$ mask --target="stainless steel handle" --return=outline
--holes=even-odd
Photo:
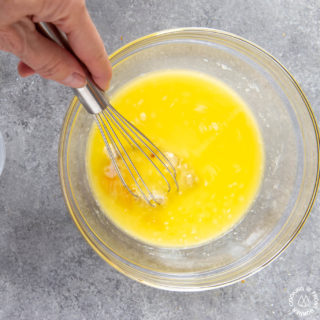
[[[70,46],[67,38],[65,34],[61,31],[54,25],[50,23],[41,22],[36,24],[37,29],[41,34],[50,39],[56,43],[70,52],[80,63],[86,73],[87,83],[84,87],[80,88],[73,89],[75,93],[78,97],[80,101],[87,111],[92,114],[97,114],[104,110],[109,103],[109,102],[103,91],[95,84],[91,77],[89,72],[85,66],[77,57]]]

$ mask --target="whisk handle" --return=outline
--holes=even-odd
[[[87,76],[87,84],[81,88],[77,88],[73,89],[82,104],[89,113],[94,114],[99,113],[105,109],[109,102],[103,91],[97,86],[91,78],[90,74],[88,70],[84,64],[80,61],[74,53],[71,47],[65,34],[61,31],[54,25],[50,23],[40,22],[36,24],[37,30],[43,35],[56,43],[70,52],[79,62],[85,71]]]

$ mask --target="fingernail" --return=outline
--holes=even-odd
[[[104,91],[107,91],[109,89],[110,85],[110,81],[108,81],[106,86],[105,87]]]
[[[64,85],[73,87],[78,88],[85,86],[86,82],[86,80],[84,76],[80,74],[75,72],[76,73],[74,73],[70,75],[65,79],[62,82]]]

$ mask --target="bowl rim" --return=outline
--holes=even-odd
[[[223,35],[242,42],[253,47],[269,57],[276,65],[282,69],[291,81],[301,97],[306,107],[313,125],[317,148],[316,152],[317,158],[317,169],[314,187],[310,200],[303,216],[300,222],[286,243],[275,253],[259,266],[252,269],[239,277],[235,277],[228,281],[221,283],[212,285],[208,284],[204,286],[194,287],[175,286],[165,285],[139,278],[125,269],[113,262],[112,259],[104,254],[89,236],[87,232],[83,229],[76,215],[73,211],[70,199],[69,200],[67,190],[64,180],[67,175],[64,171],[63,154],[66,134],[72,116],[77,106],[77,97],[73,98],[64,117],[59,141],[58,160],[60,182],[63,193],[64,200],[70,214],[75,224],[82,235],[97,254],[110,265],[126,276],[134,280],[156,288],[163,289],[170,291],[203,291],[226,286],[247,278],[261,270],[277,258],[292,242],[297,236],[307,219],[311,211],[316,199],[319,186],[320,174],[320,151],[319,147],[320,143],[319,131],[316,118],[308,100],[305,95],[300,86],[289,71],[272,55],[263,48],[252,42],[232,33],[221,30],[211,28],[195,27],[185,27],[179,28],[167,29],[152,33],[138,38],[124,45],[108,56],[111,62],[117,55],[136,44],[152,38],[156,38],[162,35],[187,32],[206,32],[212,35],[212,33]]]

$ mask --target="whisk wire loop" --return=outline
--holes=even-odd
[[[174,181],[178,191],[179,189],[178,183],[176,179],[176,171],[174,167],[167,157],[160,150],[157,146],[152,143],[150,139],[145,136],[141,131],[125,118],[109,103],[107,107],[104,111],[108,110],[113,112],[114,115],[116,115],[118,119],[124,126],[128,128],[133,135],[147,148],[164,167],[170,175]],[[151,162],[154,162],[150,158],[146,155]],[[131,135],[126,131],[127,135],[131,137]],[[124,131],[125,130],[122,125],[121,127]],[[108,113],[111,115],[113,114],[110,112]],[[170,183],[169,185],[169,192],[170,190]],[[163,159],[158,156],[159,154]],[[162,172],[159,173],[163,176]]]
[[[165,182],[169,193],[171,186],[166,176],[159,166],[163,166],[165,170],[172,178],[178,190],[178,184],[176,178],[176,172],[174,167],[165,155],[138,129],[130,122],[126,119],[108,102],[106,108],[102,111],[94,115],[97,124],[105,144],[113,166],[121,182],[130,193],[137,198],[140,196],[150,205],[154,207],[160,204],[153,193],[148,186],[135,164],[126,147],[130,146],[132,150],[138,150],[143,156],[156,170]],[[134,186],[131,185],[123,173],[123,168],[128,172]],[[124,165],[122,170],[121,163]],[[158,160],[156,164],[154,160]],[[149,151],[151,154],[149,157]]]
[[[105,117],[105,112],[107,112],[110,116],[111,120],[115,126],[119,131],[123,137],[127,140],[130,145],[132,146],[130,140],[132,141],[134,145],[145,157],[153,166],[165,181],[167,185],[168,189],[168,192],[170,192],[171,188],[170,184],[167,179],[156,164],[151,159],[146,153],[140,146],[138,143],[120,122],[118,122],[114,115],[111,112],[108,107],[104,110],[103,114]],[[152,150],[145,145],[145,146],[151,153],[153,155],[160,161],[161,161],[155,154],[153,150]]]
[[[108,131],[103,129],[103,121],[100,114],[95,114],[94,117],[102,137],[104,141],[104,143],[107,149],[107,151],[111,159],[112,163],[113,164],[117,174],[119,177],[122,183],[126,188],[134,197],[138,197],[138,195],[133,192],[128,186],[125,182],[117,163],[113,152],[111,149],[110,144],[106,136],[105,131],[108,132]]]
[[[135,184],[143,197],[150,205],[154,205],[154,203],[159,204],[154,197],[152,193],[134,164],[126,149],[119,138],[110,122],[110,118],[106,116],[105,112],[101,112],[104,119],[102,122],[105,130],[107,134],[112,145],[120,156]],[[148,198],[138,182],[138,180],[140,181],[150,198]],[[138,178],[135,177],[132,171],[132,168],[138,177]],[[119,150],[117,142],[123,151]],[[127,188],[131,189],[126,182],[125,183]],[[117,166],[116,160],[114,160]],[[111,147],[110,150],[112,153]],[[106,127],[105,122],[107,125]],[[129,165],[128,162],[126,162],[129,161]]]

